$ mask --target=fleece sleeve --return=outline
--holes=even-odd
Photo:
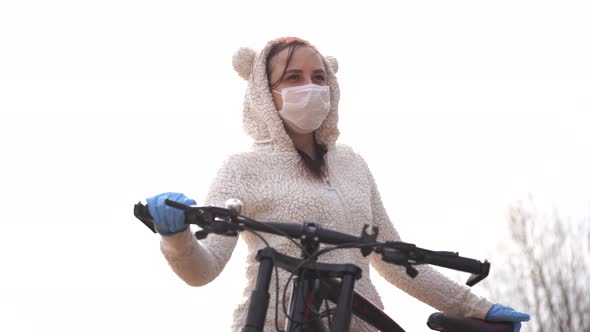
[[[229,260],[237,242],[238,237],[230,237],[211,234],[203,240],[197,240],[188,228],[186,231],[167,237],[162,236],[160,246],[162,252],[168,263],[173,270],[183,281],[192,286],[202,286],[214,280],[221,272]],[[239,186],[235,185],[239,177],[234,170],[230,161],[226,161],[219,171],[208,192],[204,206],[215,206],[224,207],[226,200],[232,198],[241,199],[244,203],[242,214],[247,214],[247,198],[240,195]]]
[[[484,319],[492,305],[490,301],[471,292],[470,288],[454,281],[427,265],[415,266],[419,273],[417,277],[413,279],[406,274],[405,268],[382,261],[380,254],[373,253],[370,258],[371,264],[380,275],[389,282],[410,295],[446,314],[464,317],[470,317]],[[390,220],[384,207],[374,179],[366,164],[364,165],[371,184],[371,203],[373,224],[379,227],[378,241],[390,240],[401,241],[400,237]]]

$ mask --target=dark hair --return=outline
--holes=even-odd
[[[273,40],[273,44],[274,43],[269,51],[266,61],[266,67],[267,79],[269,83],[269,87],[272,89],[279,85],[283,80],[295,49],[298,46],[302,46],[311,47],[309,43],[301,39],[294,37],[284,37]],[[277,81],[273,83],[271,81],[271,68],[270,63],[272,58],[287,48],[288,48],[287,60],[284,67],[281,75]]]
[[[270,49],[266,59],[266,70],[269,89],[273,89],[280,84],[283,80],[295,49],[298,46],[310,47],[313,48],[307,41],[294,37],[284,37],[273,40],[273,44]],[[315,145],[317,158],[313,159],[300,149],[296,149],[299,154],[306,169],[317,179],[321,179],[323,174],[323,169],[325,165],[324,157],[327,151],[326,146],[316,143],[314,134],[314,143]],[[271,81],[271,70],[270,63],[272,58],[285,49],[288,49],[287,59],[281,75],[277,81],[273,83]]]
[[[323,175],[323,171],[325,164],[324,157],[327,151],[325,145],[315,143],[316,147],[316,151],[317,159],[313,159],[303,151],[299,149],[296,149],[302,160],[302,162],[305,167],[314,178],[321,179]]]

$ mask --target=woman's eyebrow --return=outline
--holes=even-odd
[[[304,70],[298,69],[289,69],[284,73],[302,73],[303,71]]]
[[[301,73],[304,71],[301,69],[289,69],[284,73]],[[325,70],[323,69],[316,69],[312,72],[315,73],[325,73]]]

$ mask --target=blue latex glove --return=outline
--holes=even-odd
[[[519,312],[509,307],[499,304],[494,304],[488,312],[486,316],[486,321],[495,322],[514,322],[514,327],[513,332],[519,332],[521,327],[521,322],[530,320],[530,316],[528,314]]]
[[[187,205],[196,205],[196,201],[188,198],[183,193],[177,193],[167,192],[146,199],[148,209],[154,220],[155,227],[158,232],[159,233],[164,236],[169,236],[185,230],[190,226],[184,223],[185,216],[184,215],[184,211],[172,207],[165,204],[165,200],[168,199]]]

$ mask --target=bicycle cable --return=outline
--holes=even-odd
[[[247,221],[272,230],[277,233],[283,236],[293,243],[300,249],[307,254],[308,254],[304,247],[300,244],[292,237],[285,232],[273,226],[269,225],[266,223],[262,222],[242,216],[240,216],[240,218]],[[242,227],[246,230],[253,231],[243,224],[242,223]]]

